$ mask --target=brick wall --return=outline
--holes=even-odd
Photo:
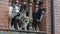
[[[40,25],[40,29],[43,31],[45,31],[46,29],[47,34],[51,34],[51,0],[44,0],[44,2],[40,4],[40,7],[45,7],[46,8],[46,12]]]
[[[51,34],[51,0],[46,0],[46,30],[47,34]]]
[[[0,29],[8,29],[8,0],[0,0]]]
[[[41,22],[39,26],[40,27],[40,31],[46,31],[46,13],[45,13]],[[46,0],[44,0],[42,4],[41,2],[39,5],[40,7],[38,8],[46,8]]]
[[[54,3],[54,17],[55,19],[54,18],[55,24],[55,34],[60,34],[60,0],[55,0]]]
[[[42,4],[41,2],[39,6],[41,7],[39,8],[44,7],[46,8],[46,12],[42,20],[43,20],[40,24],[40,30],[42,31],[46,31],[48,33],[46,34],[51,34],[51,0],[44,0],[44,2]],[[8,29],[8,1],[10,0],[0,0],[0,29]],[[34,6],[34,2],[33,5],[33,11],[35,11]],[[28,11],[28,7],[26,9],[26,11]],[[27,1],[27,6],[28,6],[28,2]],[[20,1],[20,3],[22,3],[21,0]],[[15,0],[13,0],[13,1],[14,1]]]

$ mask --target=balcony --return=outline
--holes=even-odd
[[[0,34],[46,34],[46,32],[44,31],[36,32],[38,31],[25,31],[21,30],[23,31],[19,30],[0,30]]]

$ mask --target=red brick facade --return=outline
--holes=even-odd
[[[0,29],[8,29],[8,3],[9,5],[8,1],[9,0],[0,0]]]
[[[46,0],[46,28],[47,34],[51,34],[51,0]]]
[[[54,3],[54,17],[55,19],[54,18],[55,24],[55,34],[60,34],[60,0],[55,0]]]
[[[40,5],[40,9],[42,7],[46,8],[46,12],[43,18],[43,20],[40,24],[40,30],[42,31],[46,31],[48,33],[46,34],[51,34],[51,0],[44,0],[44,2],[42,3],[40,3],[39,7]],[[8,4],[9,0],[0,0],[0,29],[9,29],[8,26],[8,17],[9,19],[8,14],[8,8],[9,2]],[[55,34],[60,34],[60,22],[59,24],[60,20],[60,0],[55,0],[54,3],[54,17],[55,29]],[[29,4],[27,0],[26,3],[27,1],[27,6],[26,11],[28,11],[28,4]],[[33,11],[35,11],[34,6],[34,2],[33,5]],[[20,1],[20,3],[22,3],[21,0]]]

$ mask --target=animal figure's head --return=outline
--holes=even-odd
[[[23,16],[23,21],[26,22],[28,22],[29,18],[30,17],[25,16],[24,18]]]
[[[20,11],[23,12],[21,11],[26,10],[26,6],[27,5],[23,4],[22,3]]]
[[[45,8],[41,8],[42,13],[43,15],[46,11],[46,9]]]
[[[37,12],[37,18],[40,19],[41,15],[45,13],[46,9],[44,8],[40,8]]]

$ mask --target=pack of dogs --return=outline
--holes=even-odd
[[[22,3],[21,8],[17,14],[17,15],[14,16],[11,20],[11,27],[14,26],[14,29],[20,30],[18,29],[23,30],[28,30],[29,23],[30,21],[29,20],[29,16],[24,16],[25,10],[26,10],[26,6],[27,5],[23,4]],[[38,25],[40,24],[42,18],[40,17],[43,17],[42,14],[43,16],[46,10],[45,8],[40,8],[40,10],[39,8],[37,12],[32,12],[32,19],[33,17],[32,25],[32,29],[35,29],[36,30]],[[26,12],[26,15],[30,14],[28,13],[30,12]]]

